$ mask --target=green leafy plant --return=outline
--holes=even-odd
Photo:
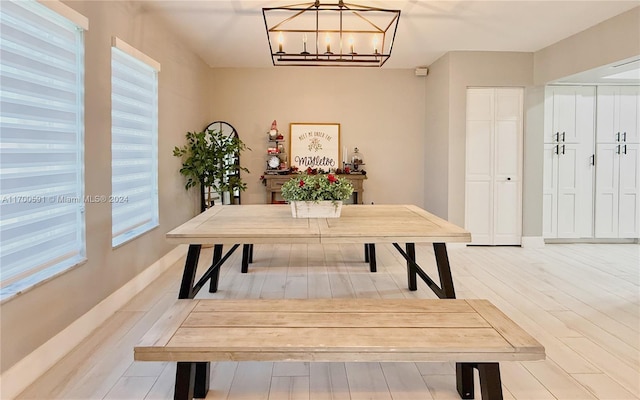
[[[281,189],[283,198],[288,201],[308,201],[317,202],[323,200],[339,201],[348,199],[352,194],[354,189],[352,184],[346,179],[337,177],[333,174],[301,174],[284,183]]]
[[[240,153],[245,150],[251,150],[236,136],[226,136],[219,131],[209,130],[203,132],[186,132],[187,144],[181,147],[174,147],[173,155],[182,159],[182,166],[179,172],[187,178],[185,186],[186,190],[196,186],[200,186],[201,196],[201,210],[204,211],[206,207],[204,192],[206,188],[210,188],[214,191],[220,193],[227,192],[244,191],[247,187],[246,183],[241,180],[240,171],[250,172],[239,164]]]

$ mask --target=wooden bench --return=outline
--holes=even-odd
[[[473,368],[478,369],[482,399],[503,399],[498,362],[505,361],[543,360],[545,356],[544,347],[489,302],[485,300],[361,299],[295,299],[273,300],[253,299],[231,300],[201,300],[186,299],[177,301],[141,340],[134,350],[134,359],[140,361],[174,361],[178,363],[174,399],[204,398],[208,391],[209,361],[399,362],[457,361],[458,373],[457,389],[462,398],[474,398]]]

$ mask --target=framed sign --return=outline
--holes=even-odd
[[[290,166],[296,167],[300,170],[306,170],[307,168],[328,170],[333,169],[341,168],[340,161],[340,123],[290,123]]]

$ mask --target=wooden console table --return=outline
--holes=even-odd
[[[264,177],[266,184],[266,198],[267,204],[271,204],[276,203],[275,196],[280,193],[282,185],[294,176],[293,174],[287,175],[273,175],[265,174]],[[354,188],[353,196],[354,204],[363,204],[363,194],[364,190],[363,185],[364,180],[367,179],[366,175],[360,174],[339,174],[338,177],[348,179],[352,184]]]

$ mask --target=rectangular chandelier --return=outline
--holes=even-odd
[[[273,66],[337,66],[380,67],[388,60],[391,54],[401,10],[391,10],[345,3],[341,0],[337,3],[323,4],[318,0],[314,2],[262,9]]]

